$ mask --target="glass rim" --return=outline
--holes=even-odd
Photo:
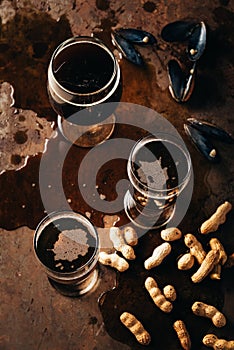
[[[178,189],[180,190],[183,189],[187,181],[190,177],[192,169],[192,163],[190,155],[185,145],[183,145],[183,140],[181,140],[177,137],[163,133],[157,133],[157,135],[148,135],[141,138],[137,141],[131,150],[128,160],[127,169],[128,174],[141,185],[137,186],[137,190],[142,193],[143,191],[140,186],[149,188],[148,189],[151,194],[156,192],[162,194],[167,194],[167,192],[172,192],[172,196],[175,196],[174,191]],[[181,151],[181,152],[185,157],[187,161],[187,167],[186,174],[183,178],[178,184],[179,185],[169,188],[163,189],[159,189],[153,188],[148,186],[139,179],[134,173],[132,169],[132,165],[134,162],[133,157],[137,152],[140,148],[139,146],[143,141],[147,141],[143,145],[143,147],[151,142],[158,142],[169,143],[172,145],[176,146],[177,149]]]
[[[54,211],[48,214],[40,220],[40,221],[36,227],[35,232],[34,230],[33,243],[34,252],[35,254],[37,259],[43,267],[53,275],[54,274],[58,275],[59,276],[63,276],[63,278],[75,275],[79,272],[82,272],[84,269],[84,275],[87,271],[86,268],[88,265],[90,270],[92,266],[92,264],[95,260],[96,255],[98,261],[99,242],[99,238],[98,233],[95,227],[88,218],[87,218],[82,214],[67,210],[62,210],[60,211]],[[76,270],[69,272],[62,272],[54,270],[50,268],[45,264],[42,262],[37,253],[37,242],[40,235],[44,228],[42,230],[41,227],[48,220],[49,223],[55,221],[52,219],[58,219],[63,216],[61,215],[66,215],[66,217],[75,218],[79,218],[83,220],[92,230],[94,234],[94,236],[96,240],[96,244],[95,249],[92,255],[87,262],[80,267],[79,266]],[[78,277],[82,277],[83,273],[82,275]],[[78,220],[78,221],[82,223],[82,222]],[[43,226],[46,227],[47,225]],[[41,228],[41,233],[40,231]]]
[[[111,85],[114,79],[118,73],[119,69],[117,61],[113,53],[106,45],[106,44],[99,39],[93,36],[73,36],[64,41],[57,46],[57,47],[54,51],[51,57],[48,70],[49,72],[51,71],[52,76],[57,85],[64,91],[69,94],[75,96],[85,96],[96,95],[106,89]],[[90,44],[98,46],[107,52],[110,57],[112,58],[113,64],[113,73],[109,81],[101,88],[100,89],[90,93],[77,93],[70,90],[66,88],[58,82],[58,81],[55,76],[53,68],[53,62],[54,60],[59,54],[61,52],[67,47],[71,46],[72,45],[79,44],[81,43],[90,43]]]

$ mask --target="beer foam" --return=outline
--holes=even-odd
[[[65,260],[70,262],[78,258],[79,255],[84,256],[88,253],[88,250],[89,246],[87,243],[88,239],[87,236],[87,232],[81,229],[76,229],[74,230],[65,230],[60,233],[58,237],[58,240],[55,242],[54,247],[52,250],[55,254],[54,259],[55,261],[60,260]]]
[[[137,171],[140,181],[146,184],[150,188],[156,189],[159,190],[163,189],[168,179],[167,167],[163,168],[162,169],[161,161],[161,157],[159,160],[157,159],[153,162],[151,162],[139,161],[140,165],[140,167]]]

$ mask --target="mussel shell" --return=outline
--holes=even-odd
[[[205,49],[206,45],[206,27],[204,22],[200,22],[200,23],[196,25],[192,32],[189,39],[187,52],[189,60],[193,61],[197,61],[202,55]]]
[[[196,147],[206,158],[208,160],[213,163],[216,163],[220,161],[220,157],[215,148],[208,138],[198,130],[190,125],[184,124],[184,128],[186,133],[191,139]]]
[[[176,21],[170,23],[163,27],[161,34],[162,39],[167,42],[182,42],[187,40],[190,36],[193,31],[193,30],[197,23],[193,22],[185,21]]]
[[[167,67],[168,71],[169,83],[169,90],[172,96],[177,102],[181,102],[182,97],[184,92],[184,87],[186,78],[177,60],[171,59],[168,63]]]
[[[217,138],[216,139],[229,144],[233,144],[234,142],[234,138],[222,128],[215,125],[211,123],[205,121],[201,121],[194,118],[188,118],[187,121],[189,124],[190,125],[198,130],[203,133],[211,137]]]
[[[179,63],[174,59],[173,59],[168,62],[167,70],[168,68],[169,86],[169,90],[173,98],[178,102],[187,102],[190,97],[192,93],[194,88],[195,72],[196,65],[195,63],[190,71],[188,76],[186,76],[181,67]]]
[[[130,42],[115,32],[114,31],[111,35],[112,41],[113,43],[126,59],[135,64],[139,66],[142,66],[144,63],[143,59],[141,55],[134,47]]]
[[[151,45],[157,43],[157,41],[155,37],[150,33],[146,31],[138,29],[132,28],[119,28],[114,31],[125,39],[129,41],[134,44],[143,45]]]

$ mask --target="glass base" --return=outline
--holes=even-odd
[[[162,209],[154,210],[149,210],[146,208],[139,205],[133,198],[130,192],[131,191],[127,191],[124,198],[124,206],[125,212],[129,220],[136,226],[140,228],[147,229],[147,230],[160,228],[168,223],[172,218],[174,214],[175,210],[175,203],[169,206]]]
[[[91,273],[83,282],[75,284],[65,284],[55,281],[49,277],[48,278],[49,281],[52,286],[61,294],[65,296],[72,297],[78,297],[83,295],[87,293],[93,289],[96,285],[98,280],[98,270],[96,267]]]
[[[58,115],[58,127],[63,136],[69,141],[74,144],[78,146],[87,148],[92,147],[101,143],[102,143],[110,137],[113,132],[115,124],[115,117],[113,113],[106,119],[104,124],[104,121],[94,125],[83,126],[72,123]]]

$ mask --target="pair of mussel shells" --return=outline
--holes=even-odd
[[[187,41],[188,43],[186,51],[188,59],[193,63],[188,73],[183,71],[180,64],[177,60],[173,59],[168,62],[169,90],[173,98],[178,102],[183,102],[187,101],[190,97],[193,91],[194,87],[194,81],[197,61],[198,61],[204,52],[206,45],[206,24],[202,21],[198,23],[194,22],[182,21],[176,21],[166,25],[161,32],[161,36],[164,41],[169,42],[183,42]]]
[[[230,144],[234,144],[234,140],[232,136],[220,127],[211,123],[204,121],[198,120],[194,118],[187,118],[187,124],[184,124],[184,128],[186,133],[191,139],[196,147],[203,155],[208,160],[213,163],[216,163],[220,161],[220,156],[217,150],[213,144],[211,139],[213,138],[225,143]]]
[[[114,30],[111,34],[111,38],[113,44],[123,56],[125,58],[129,61],[139,66],[143,66],[144,61],[141,55],[137,50],[134,45],[138,45],[143,46],[156,44],[157,42],[156,38],[150,33],[146,31],[140,29],[128,28],[121,28]]]

